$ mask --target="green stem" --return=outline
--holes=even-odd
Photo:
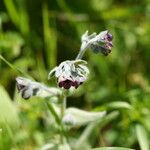
[[[55,119],[57,124],[60,125],[61,122],[59,117],[53,105],[47,101],[46,103],[49,110],[53,115]]]
[[[63,138],[64,140],[64,127],[62,121],[63,118],[65,113],[66,105],[66,97],[65,92],[62,96],[62,97],[61,101],[62,99],[61,104],[61,127],[62,131],[60,137],[61,142],[63,145],[64,141]]]
[[[63,117],[65,112],[66,106],[66,97],[64,93],[62,97],[61,110],[61,120]]]

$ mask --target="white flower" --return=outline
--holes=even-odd
[[[89,73],[89,71],[87,67],[85,66],[86,62],[87,61],[79,60],[71,60],[73,61],[68,60],[63,62],[59,65],[60,66],[54,68],[54,69],[50,71],[49,76],[48,74],[49,80],[54,74],[57,79],[57,80],[59,87],[64,87],[62,88],[69,89],[71,87],[73,87],[78,88],[79,86],[80,85],[86,80]]]

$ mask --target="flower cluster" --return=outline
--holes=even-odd
[[[103,31],[98,34],[94,33],[90,35],[88,35],[88,31],[87,31],[82,35],[81,40],[81,45],[79,53],[76,59],[74,60],[68,60],[63,62],[58,66],[51,70],[48,76],[49,80],[54,74],[57,79],[58,85],[60,88],[69,89],[72,87],[77,88],[86,80],[89,73],[89,71],[87,67],[86,66],[86,61],[81,60],[86,49],[91,48],[95,53],[99,53],[99,52],[105,55],[107,55],[110,53],[113,46],[112,42],[113,38],[111,34],[110,34],[107,29],[106,31]],[[42,86],[40,86],[40,88],[37,88],[36,84],[26,79],[22,78],[18,78],[16,79],[17,83],[17,86],[18,90],[22,93],[22,97],[26,99],[30,98],[30,97],[38,94],[39,92],[42,93],[48,90],[46,89]],[[40,90],[41,87],[42,90]],[[28,84],[31,83],[33,84]]]
[[[86,61],[80,60],[71,60],[73,61],[68,60],[63,62],[59,65],[60,66],[54,68],[54,69],[50,71],[49,76],[49,80],[54,74],[57,79],[59,87],[63,87],[64,89],[68,89],[72,87],[78,88],[82,83],[86,80],[89,73],[89,71],[87,67],[84,65],[86,65]]]
[[[92,52],[99,53],[99,52],[107,56],[110,53],[113,46],[112,42],[113,38],[113,37],[108,31],[108,30],[104,31],[103,31],[98,34],[98,35],[95,33],[94,33],[90,35],[88,35],[88,31],[85,32],[85,35],[84,33],[81,39],[82,43],[80,51],[81,49],[81,51],[87,48],[90,48],[94,51]]]

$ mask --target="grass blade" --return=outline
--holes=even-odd
[[[43,28],[44,36],[45,50],[46,62],[48,67],[52,69],[55,65],[56,67],[56,62],[57,58],[56,60],[57,53],[56,49],[57,45],[57,36],[52,27],[56,26],[55,25],[54,20],[52,20],[49,16],[48,7],[46,3],[43,3],[43,9],[42,7],[43,15]]]
[[[10,68],[16,71],[21,75],[22,75],[31,79],[31,77],[29,75],[18,68],[17,68],[14,66],[1,55],[0,54],[0,59],[6,63]]]
[[[13,0],[4,0],[4,2],[10,17],[13,23],[18,27],[19,27],[19,15],[17,11],[13,2]]]

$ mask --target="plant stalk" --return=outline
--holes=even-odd
[[[66,95],[64,93],[62,97],[61,110],[61,120],[63,117],[65,112],[66,106]]]
[[[87,43],[88,42],[83,42],[80,48],[80,50],[76,58],[76,61],[78,59],[82,59],[83,56],[85,52],[89,46],[89,42]]]
[[[84,50],[80,51],[79,52],[76,58],[76,60],[79,59],[81,59],[83,56],[86,50],[85,48]]]
[[[64,116],[66,107],[66,97],[65,92],[62,96],[62,97],[61,101],[62,99],[61,104],[61,128],[62,132],[61,130],[60,140],[63,145],[64,141],[64,128],[62,120]]]

